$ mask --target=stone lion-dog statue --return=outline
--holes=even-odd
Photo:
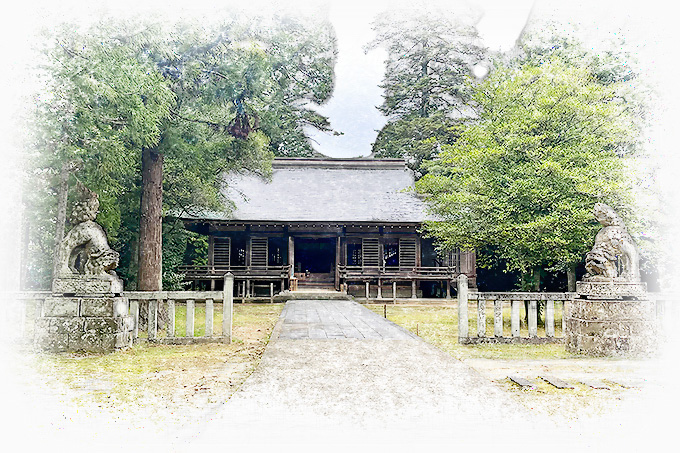
[[[639,255],[636,245],[628,232],[622,219],[610,206],[602,203],[596,203],[592,212],[603,228],[596,234],[594,247],[586,256],[586,261],[585,265],[587,272],[585,279],[591,281],[625,281],[640,282]],[[617,259],[620,265],[621,271],[620,276],[617,267]]]
[[[98,195],[78,182],[78,188],[80,195],[80,200],[74,203],[71,219],[75,225],[66,235],[59,246],[59,262],[57,272],[58,277],[67,277],[75,275],[87,275],[105,277],[116,277],[114,270],[119,264],[119,254],[110,248],[108,242],[106,234],[101,226],[94,221],[99,209]]]

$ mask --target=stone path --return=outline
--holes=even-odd
[[[353,301],[320,301],[294,300],[287,303],[282,314],[283,325],[278,338],[283,339],[406,339],[417,338],[414,334],[384,319]]]
[[[467,366],[409,332],[354,302],[348,301],[288,301],[259,367],[223,407],[196,425],[201,427],[199,433],[183,433],[182,441],[197,444],[268,445],[321,443],[326,445],[377,443],[421,446],[455,441],[457,445],[478,445],[493,442],[504,443],[519,430],[523,431],[546,425],[510,398],[502,389]],[[482,438],[477,437],[481,429],[484,433]]]

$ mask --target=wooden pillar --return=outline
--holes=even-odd
[[[451,299],[451,285],[449,280],[447,280],[445,281],[446,289],[446,299]]]
[[[393,301],[396,305],[397,293],[397,282],[395,281],[393,281],[392,286],[393,297]]]
[[[421,240],[420,236],[416,236],[416,266],[417,268],[422,266],[422,263]]]
[[[340,236],[337,236],[336,241],[335,265],[335,287],[336,291],[340,291],[340,274],[339,269],[341,262],[341,240]]]
[[[210,235],[209,238],[208,262],[208,264],[211,268],[212,271],[214,264],[214,236]]]
[[[365,293],[366,299],[369,299],[370,293],[370,283],[371,282],[367,281],[365,283]]]
[[[273,303],[274,291],[274,283],[272,282],[270,282],[270,303]]]
[[[248,268],[250,268],[251,264],[251,260],[252,240],[252,236],[251,238],[250,236],[246,242],[245,259],[247,269]]]
[[[413,299],[417,298],[417,287],[416,280],[412,280],[411,283],[411,296]]]
[[[292,278],[294,275],[295,260],[294,253],[294,237],[289,235],[288,240],[288,263],[290,266],[290,273],[289,277]]]
[[[215,291],[216,282],[214,278],[211,278],[210,283],[210,289],[211,291]]]
[[[232,339],[232,329],[233,307],[234,276],[230,273],[226,273],[224,277],[223,302],[223,316],[222,335],[228,339],[229,344]]]
[[[380,299],[382,298],[382,281],[379,277],[378,281],[377,294],[377,298]]]
[[[459,343],[461,338],[467,338],[469,333],[468,330],[468,289],[467,276],[461,273],[458,277],[458,329]]]
[[[250,298],[251,296],[251,280],[247,279],[245,282],[245,296],[246,298]]]

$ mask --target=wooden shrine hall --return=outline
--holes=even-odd
[[[277,291],[319,288],[347,292],[358,297],[376,298],[397,296],[418,298],[451,297],[451,288],[460,272],[468,276],[471,287],[475,287],[476,268],[474,252],[451,251],[444,256],[438,256],[432,240],[421,236],[419,231],[424,221],[429,219],[424,202],[410,189],[414,183],[413,175],[402,159],[363,159],[276,158],[273,163],[272,180],[266,181],[257,176],[240,174],[225,176],[225,195],[235,204],[230,214],[211,212],[180,216],[186,228],[209,237],[208,266],[183,266],[184,279],[196,286],[220,290],[225,273],[230,272],[235,276],[237,297],[262,297]]]

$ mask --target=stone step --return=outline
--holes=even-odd
[[[510,380],[524,389],[531,389],[531,390],[535,389],[535,387],[534,383],[524,378],[517,376],[507,376]]]
[[[610,390],[610,387],[603,383],[603,382],[596,380],[591,380],[581,379],[580,381],[581,383],[594,389],[601,389]]]
[[[344,293],[335,291],[307,290],[292,291],[285,291],[274,296],[274,302],[284,302],[288,300],[352,300],[352,297]]]
[[[572,389],[575,387],[574,386],[558,378],[551,376],[540,376],[540,378],[544,380],[553,386],[559,389]]]

